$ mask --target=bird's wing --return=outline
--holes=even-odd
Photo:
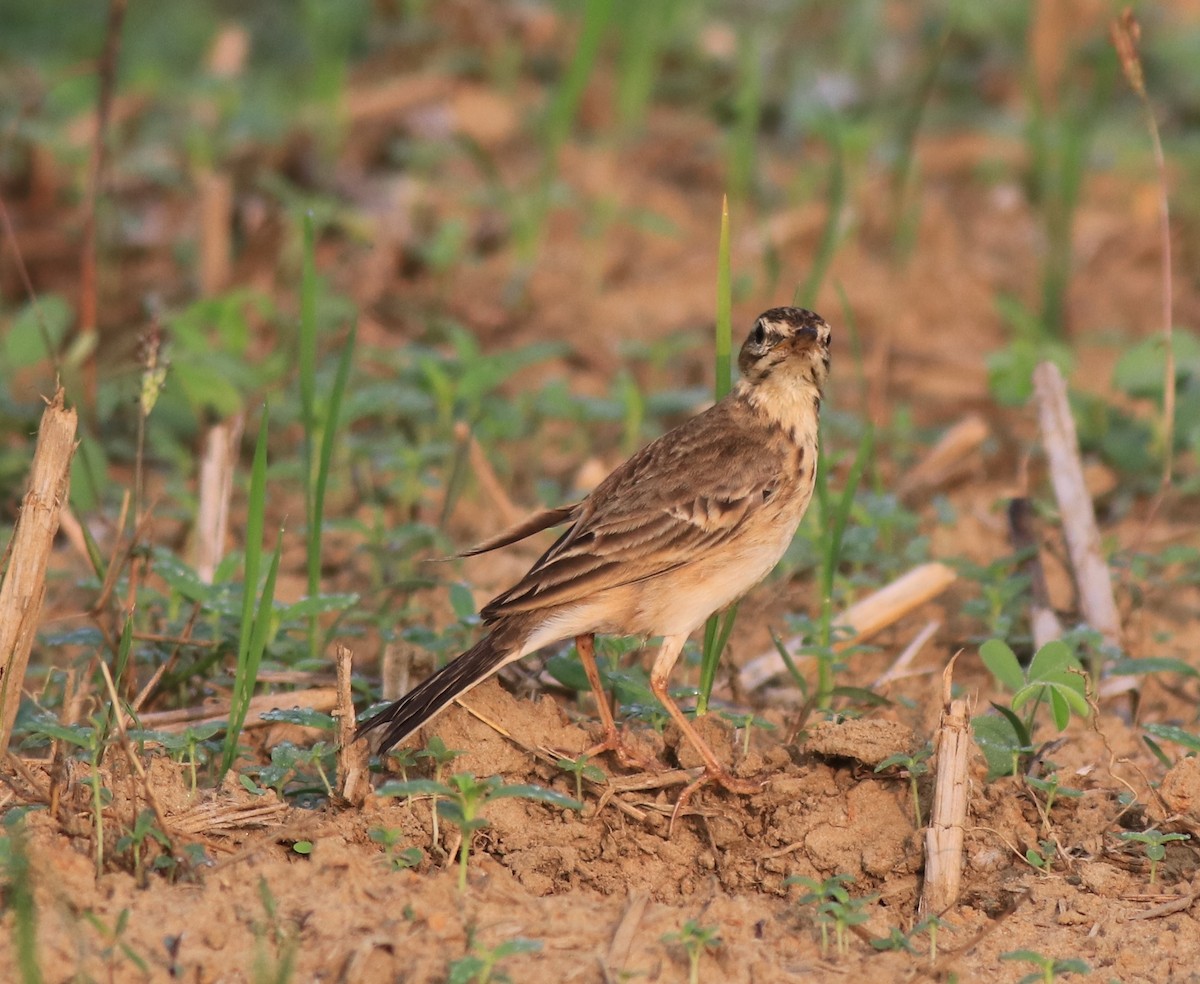
[[[574,523],[517,584],[490,602],[481,613],[486,623],[514,613],[570,604],[607,589],[652,578],[685,565],[733,537],[747,519],[769,501],[780,483],[791,478],[782,474],[786,458],[764,446],[763,453],[747,457],[745,446],[748,435],[743,412],[725,401],[645,447],[616,470],[576,507]]]

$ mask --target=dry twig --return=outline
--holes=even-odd
[[[953,569],[944,564],[933,562],[919,565],[889,584],[856,603],[834,619],[834,625],[850,627],[852,635],[836,645],[840,650],[868,639],[943,592],[958,577]],[[739,672],[738,684],[744,693],[752,691],[786,669],[782,656],[773,648],[749,661]],[[783,642],[786,648],[794,649],[804,644],[804,637],[794,637]]]
[[[60,511],[68,495],[70,467],[75,448],[77,412],[64,406],[64,394],[61,387],[43,413],[32,464],[30,482],[8,551],[8,562],[0,589],[0,750],[7,747],[19,702],[23,682],[45,595],[47,565],[59,525]]]
[[[968,702],[961,699],[951,699],[951,685],[956,656],[948,664],[943,675],[943,713],[936,741],[936,781],[929,826],[926,831],[925,878],[919,910],[925,915],[940,914],[956,903],[960,893],[969,786],[968,769],[971,740]]]

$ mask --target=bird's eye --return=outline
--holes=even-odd
[[[765,342],[765,329],[761,321],[756,323],[751,337],[752,343],[757,347],[763,346]]]

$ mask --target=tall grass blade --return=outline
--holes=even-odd
[[[823,535],[820,576],[821,602],[821,613],[819,621],[819,637],[816,642],[818,654],[818,683],[815,696],[819,707],[828,707],[833,693],[833,658],[832,654],[833,616],[833,588],[840,559],[842,543],[855,496],[862,479],[873,445],[873,429],[868,425],[863,434],[840,496],[834,502],[828,487],[828,473],[825,455],[818,456],[815,494],[819,511],[819,520]]]
[[[251,645],[255,619],[255,599],[262,559],[265,517],[267,440],[269,409],[264,406],[251,469],[246,530],[242,608],[237,661],[230,711],[229,726],[226,733],[218,782],[231,767],[236,756],[241,727],[256,683],[257,666],[251,666]]]
[[[723,196],[718,255],[715,344],[715,371],[714,394],[718,402],[730,392],[732,381],[731,350],[732,346],[730,226],[728,204],[728,196]],[[719,660],[732,628],[737,609],[735,604],[727,612],[723,620],[719,613],[713,613],[706,624],[700,671],[700,682],[696,714],[706,714]]]
[[[322,541],[325,498],[335,442],[338,432],[341,409],[356,342],[357,326],[352,324],[349,334],[342,347],[333,383],[320,425],[322,433],[320,451],[312,494],[308,499],[309,513],[306,524],[307,593],[309,598],[316,598],[320,592]],[[308,637],[310,657],[319,656],[319,613],[314,612],[309,618]]]

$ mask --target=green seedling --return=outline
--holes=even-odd
[[[605,773],[598,767],[590,763],[590,757],[585,754],[573,759],[565,758],[560,758],[556,760],[557,767],[573,775],[575,784],[576,800],[582,803],[583,799],[582,790],[582,783],[584,778],[594,783],[603,783],[607,780]]]
[[[661,941],[669,945],[680,945],[687,955],[689,963],[689,984],[700,984],[700,960],[706,949],[717,949],[721,944],[719,932],[715,927],[703,927],[695,920],[689,919],[680,930],[663,936]]]
[[[872,948],[879,951],[901,951],[914,954],[918,952],[910,937],[897,927],[890,927],[888,937],[874,938],[870,941]]]
[[[980,648],[980,656],[1000,686],[1013,693],[1009,706],[991,702],[1000,717],[986,715],[973,718],[972,723],[976,741],[988,761],[990,777],[1014,775],[1020,771],[1023,759],[1031,757],[1036,752],[1032,736],[1039,709],[1043,703],[1048,705],[1056,728],[1061,732],[1073,716],[1086,717],[1089,710],[1082,666],[1065,643],[1058,641],[1047,643],[1034,656],[1027,670],[1022,668],[1011,648],[1000,639],[991,639]]]
[[[148,841],[156,842],[160,847],[170,850],[171,846],[170,840],[157,824],[157,819],[152,809],[141,810],[134,822],[134,828],[117,840],[116,851],[129,853],[132,859],[134,874],[139,885],[145,888],[146,880],[143,865],[144,850]],[[169,855],[159,859],[171,864],[172,860]],[[155,867],[159,866],[156,859]]]
[[[582,804],[560,793],[534,785],[502,785],[500,777],[493,776],[479,781],[469,773],[456,773],[445,783],[429,780],[414,780],[407,782],[388,782],[378,788],[377,796],[397,796],[430,795],[436,797],[436,812],[458,829],[461,835],[458,884],[460,892],[465,892],[467,884],[467,869],[471,843],[475,832],[487,825],[488,821],[480,813],[488,803],[499,798],[522,798],[543,802],[564,809],[582,809]]]
[[[821,882],[814,879],[795,876],[785,879],[784,885],[799,885],[809,890],[796,901],[799,906],[816,905],[815,920],[820,929],[822,954],[827,954],[829,949],[829,927],[833,926],[836,951],[843,956],[848,953],[847,931],[850,927],[865,922],[870,916],[863,908],[879,896],[875,895],[853,898],[844,886],[854,880],[851,875],[837,874]]]
[[[1053,839],[1041,840],[1036,848],[1029,848],[1025,853],[1025,860],[1033,867],[1044,874],[1051,870],[1057,851],[1057,844]]]
[[[1032,964],[1038,969],[1019,980],[1018,984],[1054,984],[1060,977],[1069,974],[1090,974],[1092,968],[1086,962],[1076,959],[1059,960],[1044,956],[1036,951],[1021,950],[1003,953],[999,956],[1001,960],[1017,961]]]
[[[926,744],[926,747],[912,755],[898,754],[887,757],[873,769],[876,774],[892,769],[902,769],[907,773],[910,785],[910,791],[914,812],[916,829],[920,830],[923,825],[919,795],[919,778],[929,772],[928,760],[932,754],[932,747]]]
[[[448,749],[441,738],[435,735],[431,737],[425,748],[416,754],[418,758],[426,758],[434,763],[434,782],[441,784],[445,767],[456,758],[464,753],[460,750],[454,750]],[[439,816],[437,795],[435,793],[432,808],[432,841],[434,845],[439,845]]]
[[[766,731],[773,731],[777,728],[773,723],[758,717],[751,713],[737,714],[722,711],[720,716],[728,721],[736,728],[742,730],[742,754],[743,758],[749,755],[752,730],[755,726]]]
[[[332,764],[333,748],[328,742],[318,742],[308,748],[303,748],[285,740],[271,749],[271,764],[248,767],[239,778],[243,787],[256,795],[262,795],[263,787],[273,789],[281,800],[310,788],[313,779],[319,781],[326,796],[331,798],[333,794],[328,775],[328,765]],[[298,779],[307,780],[304,787],[288,789],[289,784]]]
[[[107,965],[108,977],[111,982],[120,979],[117,973],[118,953],[135,966],[143,974],[149,974],[149,965],[122,937],[128,925],[130,910],[126,908],[120,911],[115,922],[110,929],[94,912],[88,910],[83,913],[84,917],[105,943],[99,954]]]
[[[402,780],[409,781],[408,770],[416,766],[418,753],[410,747],[394,747],[388,752],[388,757],[400,772]]]
[[[368,832],[369,838],[383,847],[386,861],[392,870],[416,867],[424,858],[424,854],[419,848],[411,847],[400,849],[398,846],[405,833],[398,828],[380,827],[373,827]]]
[[[97,877],[103,873],[105,856],[105,837],[104,810],[112,801],[112,793],[103,783],[101,767],[107,745],[107,716],[94,714],[89,719],[89,724],[63,725],[47,716],[39,719],[31,730],[31,735],[62,741],[82,751],[89,766],[88,774],[80,779],[80,783],[90,789],[91,793],[95,847],[94,853]]]
[[[1057,772],[1051,771],[1046,778],[1042,779],[1031,776],[1025,776],[1025,783],[1034,790],[1041,793],[1044,798],[1044,806],[1043,829],[1049,831],[1049,815],[1055,802],[1060,796],[1076,799],[1082,797],[1084,791],[1061,785]]]
[[[1154,755],[1166,769],[1173,768],[1174,762],[1154,739],[1155,738],[1181,745],[1191,754],[1200,753],[1200,736],[1195,735],[1177,726],[1151,723],[1142,726],[1147,735],[1143,735],[1143,740]]]
[[[208,741],[221,730],[221,725],[213,723],[186,727],[182,732],[130,731],[130,737],[136,741],[152,740],[162,745],[174,761],[186,762],[188,768],[189,794],[195,796],[198,784],[198,762],[202,748],[207,761],[211,761],[212,747]]]
[[[539,941],[526,939],[518,937],[489,950],[477,950],[472,942],[469,954],[450,963],[448,984],[510,984],[511,978],[505,973],[497,969],[499,962],[515,954],[540,952],[543,944]]]
[[[938,933],[941,927],[949,925],[937,915],[932,915],[925,918],[913,928],[912,936],[925,931],[929,938],[929,960],[931,965],[936,963],[938,950]]]
[[[1152,828],[1144,831],[1130,831],[1122,832],[1118,837],[1127,842],[1144,844],[1144,852],[1150,864],[1149,883],[1153,886],[1156,882],[1158,866],[1165,857],[1167,843],[1175,841],[1185,841],[1190,839],[1190,835],[1179,833],[1165,833]]]

